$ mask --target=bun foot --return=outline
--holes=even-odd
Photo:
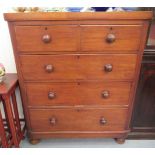
[[[40,141],[40,139],[29,139],[30,144],[35,145],[39,143]]]
[[[119,144],[124,144],[125,142],[125,138],[115,138],[115,141]]]

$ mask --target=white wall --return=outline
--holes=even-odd
[[[8,26],[6,21],[4,21],[3,14],[5,11],[6,13],[9,8],[1,8],[0,6],[0,63],[4,64],[7,73],[16,73],[16,69],[14,57],[13,52],[11,41],[9,33]],[[16,91],[17,101],[19,109],[20,117],[23,117],[23,114],[21,106],[21,101],[19,93],[19,92],[18,88]],[[5,115],[3,114],[2,114],[3,116]],[[1,108],[2,110],[2,105]]]
[[[3,14],[5,12],[9,9],[7,8],[0,8],[0,63],[3,63],[6,69],[6,72],[15,73],[16,73],[16,69],[13,53],[11,42],[9,34],[8,25],[7,27],[7,23],[8,22],[4,21]]]

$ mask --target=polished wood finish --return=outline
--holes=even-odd
[[[112,12],[108,13],[110,12],[85,12],[81,13],[79,12],[73,13],[63,12],[54,12],[50,13],[38,12],[33,13],[33,12],[25,14],[26,13],[15,13],[17,14],[9,13],[5,13],[4,16],[5,20],[10,21],[41,21],[39,20],[46,21],[51,20],[55,21],[72,20],[109,20],[146,20],[151,19],[153,14],[151,11],[144,11],[146,12],[140,11],[135,11],[131,12]]]
[[[108,43],[112,43],[116,40],[116,36],[113,34],[108,34],[106,38],[106,40]],[[112,28],[111,27],[111,29],[112,29]]]
[[[4,82],[0,84],[0,96],[2,100],[2,102],[4,109],[7,122],[7,127],[10,132],[8,136],[11,138],[7,138],[8,142],[5,142],[5,145],[2,147],[11,147],[13,144],[15,147],[19,147],[20,141],[24,138],[25,126],[24,124],[23,129],[21,129],[21,127],[18,110],[16,98],[15,91],[18,85],[18,80],[17,75],[12,73],[5,74],[6,78]],[[7,141],[6,140],[6,139],[4,140],[4,133],[1,135],[3,136],[2,140]],[[2,131],[4,132],[3,129]],[[10,99],[11,97],[11,101]]]
[[[89,105],[100,106],[104,105],[105,106],[117,106],[121,105],[128,106],[129,104],[129,97],[130,91],[132,86],[131,83],[125,82],[112,82],[110,83],[102,82],[53,82],[51,83],[27,83],[26,86],[27,90],[28,102],[29,106],[63,106],[84,105]],[[108,96],[109,97],[104,97],[107,96],[105,93],[108,91]],[[72,93],[72,95],[69,94]]]
[[[62,80],[89,80],[87,79],[94,80],[133,80],[135,74],[135,70],[137,59],[137,55],[135,54],[104,54],[106,55],[98,54],[84,54],[73,55],[68,54],[64,55],[23,55],[19,56],[21,66],[22,70],[22,74],[25,80],[55,80],[53,79]],[[47,66],[48,66],[50,65],[52,69],[51,73],[47,72]]]
[[[79,39],[81,39],[81,45],[80,47],[82,51],[100,51],[104,52],[108,51],[123,50],[126,52],[126,46],[128,46],[128,50],[132,51],[137,50],[138,50],[140,42],[140,37],[142,29],[142,25],[131,25],[133,26],[125,25],[112,25],[108,26],[104,25],[83,25],[79,27],[74,25],[73,26],[69,25],[63,25],[65,26],[59,25],[48,26],[44,25],[46,26],[15,26],[16,36],[17,41],[18,45],[18,51],[20,52],[43,51],[77,51],[78,49],[78,43]],[[108,41],[108,38],[112,36],[112,37],[116,37],[113,39],[116,41]],[[81,37],[81,38],[78,38],[78,31]],[[131,39],[133,40],[131,43]]]
[[[152,12],[118,12],[114,13],[39,13],[3,14],[9,25],[10,33],[13,45],[20,85],[22,90],[22,94],[24,102],[24,108],[28,130],[28,135],[31,140],[54,137],[106,137],[117,138],[119,142],[123,142],[130,130],[129,126],[132,112],[133,104],[140,68],[140,64],[145,44],[148,27]]]
[[[74,109],[70,108],[62,109],[58,108],[60,109],[53,109],[49,110],[45,109],[32,109],[28,112],[30,112],[30,119],[32,126],[32,131],[35,132],[40,132],[69,131],[83,131],[87,132],[96,131],[119,131],[124,129],[127,115],[127,109],[113,108],[115,109],[109,108],[110,109],[98,108],[100,109],[92,108],[76,108]],[[103,124],[103,119],[105,119],[106,123],[104,122]]]
[[[19,52],[25,51],[25,52],[29,53],[32,51],[75,51],[77,50],[78,32],[78,26],[74,25],[63,25],[49,26],[43,25],[45,26],[15,26],[16,36],[18,47],[17,47]]]
[[[137,51],[139,47],[140,43],[140,39],[142,30],[142,25],[107,25],[89,25],[91,26],[83,25],[81,27],[81,50],[84,51],[103,51],[101,52],[111,51],[116,53],[116,51],[122,50],[123,52],[132,51]],[[131,41],[132,38],[132,43]]]

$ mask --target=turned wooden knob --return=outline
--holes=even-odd
[[[113,43],[116,39],[115,35],[113,34],[108,34],[106,38],[107,43]]]
[[[100,124],[103,125],[104,125],[108,122],[104,119],[106,118],[101,118],[100,120]]]
[[[49,100],[50,99],[54,99],[56,96],[54,92],[49,92],[48,95]]]
[[[104,66],[104,70],[107,72],[111,72],[113,69],[113,68],[112,64],[107,64]]]
[[[103,96],[101,97],[106,99],[109,98],[110,94],[110,92],[106,90],[104,91],[103,91],[101,95]]]
[[[57,120],[55,119],[57,118],[53,117],[49,119],[49,121],[51,125],[55,125]]]
[[[52,65],[45,65],[45,68],[46,72],[51,73],[54,69]]]
[[[44,43],[50,43],[51,42],[51,38],[50,35],[46,34],[47,35],[43,35],[42,40]]]

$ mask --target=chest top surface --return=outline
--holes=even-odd
[[[10,21],[25,21],[30,20],[28,21],[49,20],[112,20],[116,19],[121,20],[133,20],[131,19],[138,20],[144,20],[151,19],[152,17],[152,12],[150,11],[135,11],[131,12],[47,12],[49,13],[44,12],[26,13],[5,13],[4,16],[5,20]]]

